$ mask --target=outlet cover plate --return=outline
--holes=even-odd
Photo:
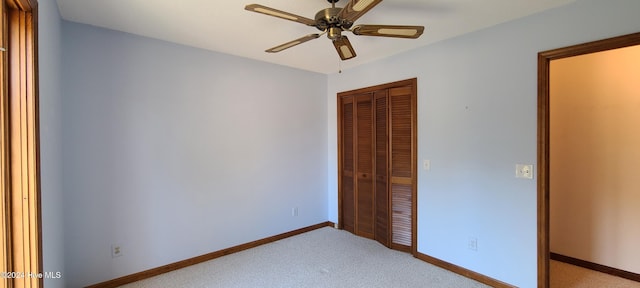
[[[122,246],[119,244],[113,244],[111,247],[111,252],[112,258],[114,258],[122,256],[123,252],[122,250]]]
[[[527,164],[516,164],[516,168],[515,175],[516,173],[516,178],[533,179],[533,165]]]
[[[478,252],[478,239],[475,237],[469,237],[468,240],[468,249],[474,251]]]

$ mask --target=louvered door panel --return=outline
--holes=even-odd
[[[392,186],[392,223],[393,228],[392,235],[392,243],[407,246],[411,246],[412,240],[412,226],[411,228],[412,217],[411,213],[412,209],[412,189],[411,185],[393,183]]]
[[[374,186],[373,137],[374,133],[373,126],[373,110],[372,95],[369,93],[356,97],[356,113],[357,117],[356,126],[357,151],[355,154],[357,159],[356,164],[357,177],[356,196],[357,202],[356,215],[356,234],[369,238],[374,238],[374,223],[375,219],[374,208]]]
[[[341,173],[342,209],[342,221],[343,229],[350,232],[355,233],[355,212],[354,169],[355,152],[354,147],[355,142],[354,125],[354,106],[353,97],[344,97],[341,102],[342,123],[341,128],[341,165],[342,169]]]
[[[388,103],[386,90],[376,91],[374,95],[375,113],[374,117],[375,125],[375,190],[375,239],[385,246],[389,246],[389,216],[389,212],[388,173],[388,116],[387,109]]]
[[[392,150],[392,167],[391,169],[393,177],[401,177],[412,178],[411,172],[412,170],[411,164],[412,148],[412,127],[411,94],[411,87],[398,88],[390,89],[391,114],[392,132],[391,136]]]
[[[410,247],[412,244],[412,210],[413,184],[414,179],[413,170],[413,133],[412,88],[410,85],[405,87],[395,88],[389,89],[389,95],[390,123],[391,129],[390,133],[391,177],[392,219],[392,243]]]

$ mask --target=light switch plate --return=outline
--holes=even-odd
[[[430,170],[430,160],[425,159],[424,161],[423,159],[423,170],[428,171]]]
[[[533,179],[533,165],[527,164],[516,164],[516,169],[515,173],[517,178]]]

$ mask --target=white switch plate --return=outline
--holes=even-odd
[[[516,178],[534,179],[533,178],[533,165],[525,164],[516,164]]]
[[[423,170],[428,171],[430,170],[430,160],[425,159],[424,161],[423,159]]]

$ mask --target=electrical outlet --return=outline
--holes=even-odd
[[[293,207],[291,213],[292,211],[292,216],[298,216],[298,207]]]
[[[114,258],[122,256],[123,252],[122,250],[122,246],[119,244],[115,244],[111,245],[111,252],[112,258]]]
[[[469,237],[468,242],[468,249],[473,251],[477,251],[478,249],[478,241],[476,237]]]
[[[522,178],[529,179],[533,179],[533,165],[517,164],[516,165],[516,169],[515,174],[516,172],[516,178]]]

